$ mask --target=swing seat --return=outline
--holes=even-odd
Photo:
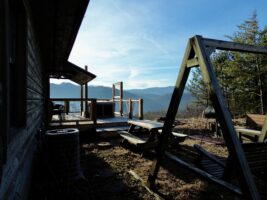
[[[267,143],[244,143],[246,144],[242,144],[243,150],[247,159],[251,172],[256,176],[261,179],[267,181]],[[197,151],[199,155],[199,157],[197,161],[197,165],[205,171],[213,175],[218,178],[222,179],[226,168],[226,159],[220,158],[217,156],[207,151],[199,145],[195,144],[194,147]]]

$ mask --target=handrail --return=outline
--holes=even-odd
[[[88,99],[82,98],[50,98],[50,100],[51,102],[56,101],[63,101],[64,103],[64,110],[66,114],[68,114],[70,109],[69,110],[70,106],[70,103],[68,103],[72,101],[77,102],[87,102],[90,101],[91,103],[90,108],[91,106],[90,113],[90,120],[93,121],[94,124],[96,124],[97,120],[96,109],[97,99],[93,98],[86,98]],[[85,106],[88,107],[88,104],[86,103]],[[88,109],[84,109],[87,110],[88,112]]]
[[[106,99],[84,98],[50,98],[50,101],[54,102],[59,101],[65,102],[64,103],[65,109],[65,113],[68,114],[70,110],[70,102],[86,102],[91,102],[90,107],[92,109],[85,109],[86,111],[90,110],[90,119],[96,123],[96,117],[97,119],[96,112],[97,112],[96,108],[97,102],[102,101],[112,102],[125,102],[129,105],[128,106],[129,109],[127,114],[130,120],[133,116],[133,103],[138,103],[138,117],[139,119],[143,119],[143,99],[127,99],[129,100],[123,99],[117,100],[115,99],[112,101],[112,99]],[[88,106],[88,104],[86,103],[85,106]],[[121,109],[121,104],[120,107]],[[114,111],[115,113],[115,108]]]

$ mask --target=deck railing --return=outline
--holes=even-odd
[[[95,124],[97,119],[96,114],[96,105],[97,99],[91,98],[86,99],[76,98],[50,98],[50,101],[53,102],[63,102],[64,104],[64,112],[65,114],[69,114],[71,112],[70,107],[70,102],[79,102],[80,104],[80,110],[79,110],[81,117],[82,115],[89,120],[94,122]],[[90,110],[88,104],[90,101]]]
[[[114,114],[118,114],[121,116],[127,116],[131,120],[134,116],[133,104],[138,104],[138,110],[136,118],[143,119],[143,99],[130,99],[126,100],[126,99],[121,100],[111,99],[103,99],[87,98],[89,99],[81,98],[50,98],[51,103],[52,102],[60,102],[64,104],[64,110],[65,114],[69,114],[71,112],[70,105],[71,102],[79,102],[80,106],[79,113],[80,111],[80,115],[91,121],[95,124],[96,124],[97,118],[97,102],[112,102],[113,104],[113,108]],[[127,113],[123,113],[123,103],[127,103],[126,104],[128,108]],[[115,112],[116,110],[115,106],[117,101],[118,103],[119,101],[119,112]]]
[[[140,119],[143,119],[143,99],[139,98],[141,99],[131,99],[131,98],[127,100],[125,99],[119,100],[121,99],[115,100],[117,99],[112,100],[116,103],[117,102],[119,102],[119,112],[115,112],[121,115],[122,117],[124,114],[123,103],[125,103],[126,104],[128,109],[127,110],[127,114],[129,119],[132,119],[134,116],[133,104],[138,104],[138,110],[137,114],[138,113],[136,117]]]

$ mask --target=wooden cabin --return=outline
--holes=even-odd
[[[0,2],[0,120],[0,199],[27,199],[34,162],[39,143],[41,131],[48,122],[48,116],[47,112],[49,103],[49,77],[63,76],[82,84],[91,80],[96,76],[84,70],[67,61],[69,56],[89,1],[84,0],[2,0]]]
[[[50,99],[50,78],[64,78],[69,79],[77,83],[81,86],[81,98],[77,99],[62,99],[65,105],[65,113],[69,112],[69,105],[70,101],[76,101],[81,102],[81,111],[88,112],[88,106],[91,102],[91,116],[78,116],[71,125],[77,128],[81,128],[81,124],[86,125],[105,124],[105,121],[100,122],[97,118],[97,100],[88,98],[88,94],[82,92],[87,90],[87,83],[97,77],[85,69],[83,69],[68,61],[68,59],[80,26],[90,0],[0,0],[0,7],[0,113],[0,199],[27,199],[29,191],[31,178],[35,162],[37,155],[37,151],[41,144],[41,139],[45,129],[64,128],[64,123],[61,121],[53,127],[51,124],[51,101],[56,101],[61,99]],[[139,103],[139,118],[143,118],[143,99],[133,100],[134,99],[124,100],[121,92],[118,99],[115,95],[115,86],[113,86],[113,97],[110,101],[114,104],[119,101],[119,116],[123,119],[123,102],[128,103],[131,110],[126,114],[132,118],[132,104],[135,102]],[[124,120],[115,120],[116,123],[128,123]],[[99,103],[100,109],[107,104]],[[64,122],[67,127],[71,121]],[[122,84],[120,84],[120,90],[122,90]],[[83,108],[84,102],[86,106]]]

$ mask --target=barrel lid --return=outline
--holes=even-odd
[[[79,131],[78,129],[74,128],[67,128],[63,129],[58,129],[50,130],[46,131],[46,135],[62,135],[78,133]]]

